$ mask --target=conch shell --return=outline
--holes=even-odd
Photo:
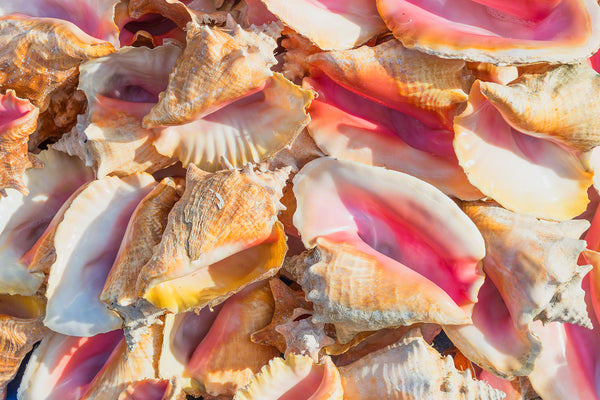
[[[6,386],[15,376],[23,359],[33,346],[37,342],[46,334],[47,330],[43,327],[42,318],[45,304],[43,300],[37,297],[28,297],[16,295],[0,295],[0,399],[6,399]]]
[[[0,18],[0,46],[3,50],[0,56],[0,84],[5,89],[13,89],[19,97],[28,99],[43,112],[48,108],[51,93],[59,88],[77,74],[79,64],[90,59],[104,56],[114,51],[113,47],[110,43],[101,41],[86,34],[70,22],[55,19],[43,18],[31,18],[23,16],[9,16]]]
[[[164,379],[145,379],[130,384],[119,396],[116,400],[183,400],[185,397],[182,392],[180,387],[177,385],[177,381],[173,381]]]
[[[348,52],[321,53],[311,56],[311,76],[303,79],[303,87],[315,90],[319,96],[312,102],[310,109],[311,120],[307,128],[318,146],[327,154],[334,157],[392,169],[412,175],[433,184],[445,193],[464,199],[477,199],[483,196],[468,180],[464,172],[460,167],[452,146],[453,132],[445,125],[451,121],[450,114],[466,96],[461,87],[468,76],[461,61],[444,61],[403,48],[394,41],[388,41],[374,48],[364,47]],[[421,82],[429,74],[427,65],[437,62],[437,85],[431,86]],[[396,60],[397,56],[413,68],[416,62],[423,76],[415,76],[405,70]],[[375,58],[372,63],[362,63],[359,56]],[[426,100],[421,100],[418,94],[422,90],[429,94]],[[365,81],[382,83],[365,85]],[[432,128],[420,120],[431,122]],[[395,61],[387,63],[387,56]]]
[[[48,302],[44,324],[54,331],[75,336],[90,336],[120,328],[122,321],[116,314],[108,309],[98,298],[114,260],[131,215],[139,202],[154,186],[155,180],[149,174],[138,174],[124,178],[110,177],[90,182],[71,197],[56,216],[42,239],[30,268],[40,271],[49,271],[46,295]]]
[[[308,38],[316,45],[324,50],[338,50],[349,49],[365,43],[371,39],[387,30],[379,15],[374,1],[368,0],[335,0],[324,3],[314,2],[307,0],[296,1],[291,4],[285,0],[261,0],[268,10],[276,16],[285,24],[300,34]]]
[[[326,400],[341,400],[347,398],[344,396],[339,372],[329,357],[325,357],[321,364],[317,364],[309,357],[291,354],[284,359],[280,358],[274,358],[257,374],[253,377],[249,384],[235,393],[234,400],[260,400],[295,399]]]
[[[523,64],[544,62],[553,63],[569,63],[589,57],[600,45],[600,8],[595,0],[562,0],[540,1],[504,0],[456,0],[449,2],[434,2],[402,0],[377,0],[377,6],[386,24],[405,46],[446,58],[454,58],[498,64]]]
[[[167,85],[169,72],[182,52],[178,46],[166,45],[155,49],[127,47],[107,56],[80,65],[80,76],[79,89],[84,92],[88,100],[88,107],[85,114],[79,116],[76,127],[53,146],[53,148],[78,156],[94,169],[98,179],[110,174],[125,175],[140,172],[154,172],[176,162],[158,153],[154,147],[153,142],[158,134],[156,130],[142,128],[141,120],[158,101],[158,95]]]
[[[294,177],[294,192],[299,204],[293,220],[309,252],[290,259],[284,268],[301,286],[314,306],[313,322],[334,323],[339,342],[346,343],[358,332],[423,322],[461,324],[470,322],[470,312],[461,310],[460,306],[470,307],[476,300],[477,292],[483,280],[478,264],[485,254],[483,239],[474,225],[449,198],[429,184],[402,173],[324,157],[310,162]],[[418,298],[406,294],[419,291]]]
[[[498,108],[484,96],[483,89],[490,85],[477,80],[472,87],[466,109],[454,119],[455,138],[454,147],[457,156],[471,183],[485,194],[511,211],[551,220],[568,220],[584,212],[588,202],[587,189],[592,183],[592,174],[586,172],[577,156],[563,146],[544,139],[534,137],[513,128],[505,119]]]
[[[539,319],[544,323],[555,321],[564,323],[577,324],[591,328],[591,323],[587,314],[581,282],[583,278],[590,270],[591,266],[578,266],[577,261],[587,242],[578,239],[590,226],[589,222],[582,220],[565,221],[560,223],[538,220],[533,217],[516,214],[491,203],[478,202],[476,203],[463,203],[462,209],[475,222],[486,242],[486,256],[483,261],[484,271],[496,285],[517,325],[525,325]]]
[[[368,355],[349,365],[339,368],[343,386],[345,400],[364,400],[376,398],[393,400],[412,399],[480,399],[499,400],[505,398],[503,393],[490,387],[486,383],[474,380],[471,374],[470,370],[460,371],[456,369],[451,357],[442,358],[438,352],[425,342],[418,329],[409,332],[398,342]]]
[[[160,243],[167,221],[168,215],[175,203],[179,200],[181,193],[174,180],[170,178],[165,178],[138,204],[129,221],[125,234],[114,263],[106,280],[100,299],[122,316],[126,324],[133,320],[145,317],[138,313],[134,307],[138,301],[140,295],[136,290],[135,283],[143,267],[152,257],[154,247]]]
[[[181,199],[172,209],[161,241],[155,249],[152,259],[143,267],[137,280],[137,291],[158,308],[166,308],[174,313],[218,304],[251,283],[273,276],[281,266],[287,248],[282,226],[277,220],[278,204],[289,169],[284,169],[273,172],[254,172],[251,167],[240,172],[236,170],[207,173],[190,164],[187,171],[185,191]]]
[[[260,162],[272,156],[294,140],[310,119],[306,110],[313,97],[312,92],[303,90],[277,73],[272,73],[270,68],[276,61],[272,54],[276,46],[274,36],[279,35],[280,27],[272,24],[264,27],[265,31],[256,30],[246,31],[237,25],[223,30],[213,29],[205,26],[193,27],[188,31],[188,44],[171,75],[167,90],[160,94],[159,102],[144,119],[144,127],[164,127],[155,143],[156,149],[165,156],[179,158],[184,167],[192,163],[207,171],[215,171],[221,168],[223,157],[233,167],[241,167],[250,162]],[[205,54],[200,59],[198,53]]]
[[[26,169],[33,167],[41,168],[43,164],[34,156],[28,153],[28,142],[29,136],[36,128],[39,109],[26,100],[16,97],[13,90],[8,90],[5,95],[0,95],[0,196],[8,188],[16,189],[25,195],[29,192],[23,181],[22,176]]]
[[[28,272],[27,268],[36,249],[35,244],[65,201],[82,185],[93,178],[91,170],[85,167],[79,159],[67,155],[53,150],[45,150],[36,156],[47,166],[42,169],[30,169],[25,172],[23,181],[30,191],[29,196],[25,196],[17,191],[9,191],[7,197],[0,198],[0,259],[0,293],[28,295],[34,295],[43,282],[43,274],[39,272]]]
[[[600,124],[596,117],[600,112],[600,103],[595,99],[600,87],[600,75],[586,63],[572,65],[561,65],[541,74],[525,74],[506,86],[493,83],[480,83],[481,92],[500,112],[506,121],[515,129],[523,133],[557,142],[579,151],[585,151],[600,145]]]

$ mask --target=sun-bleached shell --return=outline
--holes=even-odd
[[[592,175],[586,171],[578,158],[564,147],[548,140],[537,138],[515,130],[506,122],[498,109],[482,94],[481,87],[487,84],[477,80],[472,86],[467,107],[454,120],[454,148],[460,164],[466,172],[470,182],[486,195],[495,200],[504,207],[515,212],[553,220],[568,220],[584,212],[588,203],[587,189],[592,183]]]
[[[461,204],[464,212],[473,220],[482,234],[486,243],[486,256],[483,261],[484,271],[495,284],[503,298],[516,324],[525,325],[539,319],[545,323],[554,321],[592,327],[587,312],[581,282],[583,278],[590,270],[592,266],[578,266],[577,261],[587,242],[578,239],[590,226],[589,222],[582,220],[565,221],[560,223],[540,220],[530,216],[520,215],[507,210],[493,203],[465,203]]]
[[[27,268],[32,260],[32,254],[35,250],[36,244],[54,216],[66,200],[82,185],[93,178],[92,171],[84,166],[78,159],[53,150],[45,150],[36,156],[46,165],[44,169],[30,169],[25,172],[23,180],[30,192],[28,197],[16,191],[9,191],[6,197],[0,198],[0,258],[0,293],[28,295],[33,295],[39,288],[43,280],[43,274],[35,271],[28,272]]]
[[[144,119],[144,127],[180,125],[202,117],[240,98],[262,90],[266,80],[273,75],[270,68],[276,61],[272,53],[277,46],[276,39],[279,30],[277,26],[271,26],[266,30],[244,30],[238,25],[224,30],[201,25],[191,27],[187,34],[187,45],[170,75],[168,88],[160,94],[159,102]]]
[[[464,61],[443,59],[403,47],[399,41],[392,39],[375,46],[362,46],[353,50],[324,52],[311,55],[308,60],[312,68],[320,70],[343,87],[369,99],[417,118],[426,125],[437,128],[452,128],[452,120],[459,105],[467,101],[469,85],[473,78],[466,68]]]
[[[297,1],[290,3],[284,0],[261,0],[268,10],[275,15],[285,24],[300,34],[308,38],[316,45],[324,50],[348,49],[362,44],[381,33],[387,30],[381,18],[378,13],[374,2],[369,0],[336,0],[324,2],[314,2],[306,0]]]
[[[81,158],[95,170],[98,179],[110,174],[124,175],[140,172],[154,172],[176,162],[156,152],[153,142],[159,133],[156,129],[144,129],[141,123],[143,116],[155,105],[159,93],[166,87],[169,73],[181,51],[179,47],[172,45],[165,45],[155,49],[127,47],[107,56],[80,65],[80,74],[79,89],[84,92],[88,100],[88,107],[85,113],[79,116],[77,124],[73,130],[62,138],[53,148]]]
[[[467,62],[466,66],[476,79],[486,82],[492,82],[504,85],[508,84],[514,80],[519,76],[518,68],[514,66],[497,66],[489,63],[471,62]]]
[[[329,357],[324,357],[322,364],[317,364],[309,357],[294,354],[290,354],[284,358],[274,358],[257,374],[253,377],[249,384],[235,393],[234,400],[276,400],[282,398],[321,400],[340,400],[344,398],[339,372]]]
[[[23,359],[32,348],[47,332],[42,323],[42,317],[45,304],[42,298],[32,296],[6,295],[0,295],[0,398],[6,399],[6,386],[15,376]]]
[[[0,72],[0,83],[3,88],[13,89],[19,97],[28,99],[43,112],[48,108],[51,93],[77,73],[77,68],[81,62],[106,55],[115,50],[110,43],[101,41],[86,34],[70,22],[56,19],[44,18],[37,19],[24,16],[9,16],[0,18],[0,46],[3,50],[0,56],[1,65]]]
[[[193,385],[198,387],[203,394],[211,396],[232,396],[238,388],[245,386],[249,381],[253,374],[258,372],[268,361],[280,353],[276,348],[253,343],[250,339],[250,334],[266,325],[272,318],[274,305],[272,296],[269,288],[265,281],[248,287],[226,300],[206,335],[195,349],[186,366],[185,375],[192,377]]]
[[[190,164],[187,171],[185,191],[181,199],[172,209],[161,242],[155,249],[154,256],[142,269],[137,281],[137,290],[155,306],[176,312],[216,305],[249,284],[274,275],[280,267],[287,248],[282,226],[277,220],[278,204],[290,168],[269,172],[254,172],[251,167],[240,171],[235,170],[207,173]]]
[[[132,215],[114,263],[107,278],[99,299],[124,317],[126,324],[128,319],[134,319],[141,317],[129,306],[134,306],[140,295],[136,290],[135,282],[143,267],[151,258],[153,254],[154,247],[160,243],[165,228],[167,224],[168,215],[175,203],[179,200],[182,189],[177,187],[175,181],[167,177],[140,201]]]
[[[565,0],[534,2],[524,2],[520,0],[454,0],[450,2],[441,2],[398,0],[377,0],[377,7],[387,26],[405,46],[442,57],[498,64],[527,64],[543,62],[554,63],[569,63],[589,57],[600,45],[600,8],[595,0]]]
[[[483,382],[474,380],[469,370],[465,371],[460,371],[455,368],[452,358],[448,356],[444,358],[432,347],[426,343],[417,329],[407,333],[399,342],[365,356],[349,365],[338,368],[342,381],[345,400],[364,400],[376,398],[393,400],[416,399],[480,399],[499,400],[504,398],[504,394],[492,388]]]
[[[130,217],[138,203],[151,191],[155,183],[154,179],[149,174],[138,174],[121,179],[114,176],[90,182],[68,201],[55,218],[59,221],[47,235],[48,244],[37,251],[54,252],[49,268],[48,284],[46,292],[48,302],[44,324],[55,331],[76,336],[90,336],[120,328],[122,322],[116,313],[109,310],[99,298],[104,283],[116,256]]]
[[[524,74],[506,86],[489,82],[480,84],[481,93],[499,110],[505,120],[518,131],[537,137],[551,140],[581,151],[585,151],[600,145],[600,122],[595,118],[600,111],[600,102],[595,98],[600,86],[600,75],[586,63],[572,65],[561,65],[541,74]]]
[[[24,194],[28,195],[28,190],[24,184],[22,176],[26,169],[33,167],[41,168],[43,164],[33,155],[28,153],[28,143],[29,135],[33,133],[36,128],[39,109],[26,100],[18,98],[13,90],[8,90],[6,94],[0,96],[0,197],[7,188],[15,189]]]
[[[294,223],[309,251],[286,262],[285,269],[302,287],[307,297],[314,305],[313,321],[335,324],[338,340],[345,344],[358,332],[423,322],[458,324],[470,322],[469,311],[460,310],[460,306],[472,306],[483,279],[477,263],[485,254],[483,239],[475,226],[449,198],[429,184],[402,173],[324,157],[310,162],[294,177],[294,190],[298,203]],[[426,245],[415,232],[428,232]],[[406,295],[418,291],[419,297]],[[323,202],[329,205],[326,209],[322,207]]]

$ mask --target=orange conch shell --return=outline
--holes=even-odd
[[[17,98],[13,90],[8,90],[6,95],[0,95],[0,196],[8,188],[16,189],[25,195],[29,194],[22,177],[26,169],[33,167],[41,168],[43,164],[34,156],[28,153],[28,144],[29,135],[33,133],[36,128],[39,109],[26,100]]]
[[[236,170],[207,173],[190,164],[187,174],[185,191],[181,199],[172,209],[161,241],[155,249],[154,256],[142,269],[137,281],[137,290],[155,306],[176,312],[216,305],[251,283],[273,276],[281,266],[287,248],[282,226],[277,220],[278,204],[285,181],[289,172],[288,168],[270,172],[254,172],[251,167],[240,172]]]
[[[343,394],[342,386],[339,372],[329,357],[325,357],[321,364],[317,364],[309,357],[291,354],[284,359],[275,357],[257,374],[253,377],[249,384],[235,393],[234,400],[266,400],[289,399],[298,400],[302,399],[319,400],[341,400],[346,398]]]

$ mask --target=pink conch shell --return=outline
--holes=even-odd
[[[450,199],[431,185],[405,174],[347,161],[321,158],[307,164],[294,178],[294,191],[299,204],[293,222],[300,233],[305,246],[313,250],[289,260],[285,268],[301,285],[315,309],[314,322],[334,323],[340,343],[348,342],[357,332],[422,322],[461,324],[470,322],[470,312],[461,310],[460,306],[472,306],[483,279],[477,263],[485,254],[483,239],[474,225]],[[406,295],[419,290],[419,298]]]
[[[174,312],[199,309],[207,305],[214,306],[251,283],[273,276],[280,268],[287,248],[282,226],[277,220],[278,204],[290,168],[264,173],[247,168],[241,172],[236,170],[207,173],[190,164],[187,174],[185,191],[181,199],[172,209],[161,241],[154,250],[154,256],[142,269],[137,281],[137,289],[146,299],[159,308],[166,308]]]
[[[22,177],[26,169],[33,167],[43,167],[42,163],[34,156],[28,153],[28,142],[29,136],[36,128],[39,109],[26,100],[16,97],[14,91],[8,90],[5,95],[0,95],[0,196],[4,193],[6,188],[16,189],[25,195],[29,194]]]
[[[500,112],[481,92],[485,84],[476,80],[471,90],[467,107],[454,121],[455,132],[454,147],[460,163],[464,169],[471,183],[484,193],[511,211],[546,219],[561,220],[570,219],[584,212],[588,202],[587,189],[592,184],[592,175],[586,172],[577,157],[562,146],[547,140],[536,138],[513,129],[505,120]]]
[[[28,295],[33,295],[41,285],[43,278],[41,273],[28,273],[27,268],[32,259],[27,253],[33,247],[64,202],[82,185],[93,178],[92,170],[84,167],[80,160],[52,150],[44,150],[36,157],[47,166],[42,169],[31,169],[26,171],[23,178],[24,183],[29,189],[29,197],[15,191],[9,191],[7,197],[0,198],[0,261],[0,293]]]
[[[499,64],[517,64],[542,62],[569,63],[589,57],[600,45],[600,8],[595,0],[562,0],[540,1],[504,0],[456,0],[443,2],[420,0],[377,0],[378,9],[387,25],[405,46],[438,56]]]
[[[6,399],[6,386],[15,376],[23,359],[32,348],[35,343],[42,339],[47,332],[42,323],[42,317],[44,310],[45,303],[40,297],[0,295],[0,399]]]
[[[498,377],[488,371],[482,370],[478,375],[478,379],[484,381],[494,388],[503,392],[507,395],[503,400],[539,400],[541,399],[533,389],[527,377],[518,377],[511,380],[506,380]]]
[[[285,37],[281,41],[281,45],[285,50],[283,57],[282,74],[288,79],[296,83],[300,83],[303,77],[309,74],[309,64],[308,60],[311,55],[323,51],[312,44],[309,40],[294,32],[285,33]]]
[[[59,88],[77,74],[78,67],[81,62],[106,55],[115,50],[112,45],[94,38],[86,34],[70,22],[54,19],[42,18],[38,19],[21,16],[10,16],[0,18],[0,46],[3,50],[0,56],[0,83],[4,89],[14,89],[19,97],[28,99],[43,112],[49,105],[51,93]]]
[[[574,149],[584,151],[600,145],[600,124],[596,117],[600,112],[600,103],[595,99],[600,87],[600,75],[586,63],[575,65],[562,65],[540,74],[525,74],[506,86],[494,83],[480,83],[480,91],[499,111],[507,123],[520,132],[561,143]]]
[[[368,355],[346,366],[339,368],[344,392],[344,400],[388,399],[392,400],[415,399],[480,399],[499,400],[504,398],[504,394],[492,388],[483,382],[474,380],[471,374],[470,370],[460,371],[455,368],[452,358],[448,355],[445,359],[432,347],[425,342],[418,329],[409,332],[398,342]]]
[[[178,400],[183,398],[180,387],[177,386],[177,382],[164,379],[144,379],[130,384],[119,396],[116,400]]]
[[[305,0],[295,1],[291,3],[285,0],[261,0],[270,12],[274,14],[284,23],[300,34],[306,37],[323,50],[349,49],[362,44],[387,30],[377,11],[374,0]]]
[[[284,359],[278,357],[271,360],[259,373],[254,376],[248,385],[235,393],[234,400],[340,400],[344,399],[339,371],[327,356],[321,364],[317,364],[309,357],[291,354]]]
[[[453,133],[445,129],[432,129],[412,117],[369,100],[338,85],[331,79],[323,75],[316,77],[313,72],[312,78],[304,78],[303,87],[315,90],[319,96],[312,102],[310,109],[311,120],[308,126],[308,130],[321,150],[330,156],[387,168],[407,173],[434,185],[445,193],[464,199],[477,199],[483,196],[469,181],[459,165],[451,145]]]
[[[23,14],[31,17],[44,18],[54,18],[68,21],[78,26],[79,29],[91,36],[111,43],[116,47],[118,43],[117,37],[119,32],[112,20],[113,12],[114,0],[79,0],[75,2],[68,0],[3,0],[0,6],[0,15],[15,14]]]
[[[193,119],[205,116],[244,96],[261,91],[265,82],[272,74],[270,67],[276,63],[273,52],[277,46],[276,41],[280,28],[276,25],[270,25],[267,31],[255,30],[247,31],[236,25],[226,30],[221,30],[202,25],[192,26],[188,33],[188,44],[170,75],[168,87],[160,94],[158,103],[144,119],[144,124],[149,127],[175,125],[189,122]]]
[[[278,20],[276,16],[272,14],[260,0],[245,0],[246,5],[246,9],[243,14],[244,26],[254,25],[259,26],[268,23],[275,22]]]
[[[51,258],[46,295],[48,302],[44,324],[54,331],[75,336],[90,336],[119,328],[122,320],[98,299],[106,278],[115,258],[129,219],[137,204],[153,187],[155,182],[151,175],[139,174],[120,179],[116,177],[111,177],[89,183],[69,199],[56,216],[45,236],[47,243],[39,248],[38,252],[53,252],[53,257],[37,258],[43,261]]]
[[[152,257],[154,247],[159,244],[166,226],[169,212],[181,196],[181,189],[176,187],[176,182],[170,178],[165,178],[138,204],[129,221],[125,234],[114,263],[106,280],[100,299],[122,316],[127,324],[128,319],[135,319],[139,316],[131,308],[135,306],[140,295],[136,290],[135,283],[143,267]]]
[[[502,296],[516,325],[526,325],[537,319],[547,323],[553,321],[576,324],[592,328],[587,314],[581,282],[583,278],[590,270],[591,266],[578,266],[577,261],[587,242],[578,239],[590,226],[589,222],[582,220],[565,221],[561,223],[539,220],[533,217],[513,213],[492,203],[477,202],[479,203],[463,203],[462,208],[478,227],[486,243],[486,256],[483,261],[484,271],[492,280]]]
[[[488,277],[479,291],[478,301],[473,308],[471,325],[444,326],[444,330],[450,339],[467,358],[483,368],[492,372],[498,376],[506,378],[530,373],[541,350],[541,345],[535,335],[530,331],[529,326],[516,325],[500,294]]]
[[[253,374],[258,372],[268,361],[280,353],[275,347],[256,344],[250,341],[250,334],[266,325],[272,319],[274,303],[269,287],[264,283],[258,283],[247,288],[228,299],[223,305],[207,334],[196,348],[186,366],[186,374],[190,376],[201,385],[201,391],[211,396],[232,396],[237,389],[246,385]]]
[[[52,147],[82,158],[88,165],[93,167],[99,179],[110,174],[125,175],[143,171],[154,172],[176,161],[157,153],[152,143],[158,134],[157,130],[143,128],[141,123],[143,116],[158,102],[158,95],[167,85],[169,72],[182,52],[178,46],[166,45],[155,49],[127,47],[107,56],[80,65],[80,76],[79,89],[84,92],[88,100],[88,107],[85,114],[79,116],[77,126]]]
[[[121,331],[117,330],[87,338],[68,336],[54,333],[43,339],[41,343],[34,351],[27,366],[18,391],[18,399],[23,400],[79,400],[93,380],[122,340],[123,336]]]
[[[452,120],[458,107],[468,99],[468,86],[472,78],[463,61],[442,59],[405,48],[396,40],[392,39],[372,47],[366,46],[351,50],[326,52],[314,54],[309,59],[311,66],[323,72],[341,86],[368,99],[416,118],[430,127],[452,129]]]

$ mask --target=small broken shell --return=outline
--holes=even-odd
[[[569,63],[589,57],[600,45],[600,8],[595,0],[561,0],[539,1],[505,0],[455,0],[449,1],[377,0],[377,6],[386,24],[405,46],[446,58],[454,58],[505,65],[510,64],[528,64],[540,62],[557,63]]]
[[[346,398],[343,393],[339,372],[329,357],[324,357],[322,364],[317,364],[309,357],[289,353],[285,360],[279,357],[274,358],[253,377],[249,384],[235,393],[234,400],[275,400],[279,399],[310,400],[341,400]]]
[[[101,41],[86,34],[70,22],[56,19],[44,18],[33,18],[22,16],[9,16],[0,18],[0,46],[3,50],[0,56],[0,84],[5,89],[13,89],[19,97],[28,99],[43,112],[47,110],[52,92],[61,86],[64,82],[77,75],[78,67],[81,62],[91,59],[104,56],[114,51],[113,47],[110,43]]]
[[[125,176],[129,174],[147,171],[152,173],[176,162],[158,153],[152,144],[159,132],[154,129],[146,129],[142,127],[142,117],[158,102],[158,95],[167,85],[169,72],[182,52],[178,46],[166,45],[155,49],[127,47],[107,56],[84,63],[80,66],[80,74],[79,89],[85,93],[88,101],[88,107],[85,114],[79,116],[76,127],[51,147],[79,157],[95,170],[98,179],[110,174]]]
[[[138,174],[124,178],[110,177],[90,182],[69,199],[58,214],[43,238],[45,243],[37,250],[32,267],[41,270],[49,268],[48,284],[46,292],[48,302],[44,324],[54,331],[75,336],[90,336],[120,328],[122,321],[115,313],[107,309],[106,305],[100,301],[99,296],[114,260],[131,215],[139,202],[154,186],[155,180],[149,174]],[[35,266],[36,259],[40,261],[41,265]]]
[[[367,355],[351,364],[339,368],[343,386],[345,400],[368,400],[376,398],[390,400],[417,399],[457,399],[500,400],[504,398],[504,394],[483,382],[474,380],[469,370],[460,371],[455,368],[452,357],[448,356],[444,358],[432,347],[425,342],[418,328],[407,333],[399,342]]]
[[[338,50],[349,49],[365,43],[374,37],[386,31],[386,27],[379,15],[374,1],[368,0],[329,0],[325,2],[315,2],[308,0],[295,1],[291,3],[285,0],[261,0],[268,10],[276,16],[285,24],[295,31],[311,40],[315,45],[324,50]]]
[[[600,124],[596,117],[600,112],[600,102],[596,98],[600,84],[600,75],[586,63],[572,65],[561,65],[541,74],[524,74],[507,86],[490,82],[479,83],[481,92],[499,111],[507,123],[520,132],[537,137],[551,140],[579,151],[585,151],[600,145]]]
[[[137,280],[137,291],[158,308],[165,308],[175,313],[218,304],[251,283],[273,276],[280,268],[287,248],[282,226],[277,220],[278,204],[290,168],[262,173],[253,171],[251,167],[240,172],[236,170],[223,171],[212,174],[190,165],[187,170],[185,191],[181,199],[172,209],[161,241],[155,249],[152,259],[143,267]]]
[[[28,195],[28,190],[23,181],[22,176],[26,169],[33,167],[39,168],[44,165],[33,155],[28,153],[28,139],[36,128],[39,109],[26,100],[18,98],[13,90],[8,90],[6,94],[0,96],[0,197],[6,188],[16,189],[24,195]]]
[[[28,197],[16,191],[10,191],[7,196],[0,199],[0,263],[0,293],[32,295],[38,290],[43,280],[43,274],[38,271],[27,271],[36,248],[36,243],[66,200],[82,185],[93,178],[92,171],[84,166],[80,160],[62,153],[52,150],[45,150],[36,156],[45,164],[45,168],[27,170],[24,175],[23,180],[30,192]]]
[[[578,239],[590,226],[589,222],[582,220],[573,220],[560,223],[540,220],[529,216],[516,214],[492,203],[470,203],[464,202],[462,206],[463,211],[472,219],[479,229],[486,243],[486,256],[483,261],[484,272],[490,277],[502,296],[514,320],[516,325],[526,325],[535,320],[540,320],[544,323],[555,321],[565,323],[578,324],[591,328],[591,323],[587,314],[581,282],[583,278],[590,270],[592,266],[578,266],[577,261],[587,242]]]
[[[145,379],[129,384],[116,400],[178,400],[184,398],[181,389],[178,385],[177,381],[162,379]]]
[[[460,164],[466,172],[470,182],[485,194],[511,211],[551,220],[568,220],[584,212],[588,203],[587,189],[592,183],[592,174],[586,172],[578,158],[561,145],[517,131],[506,122],[501,113],[482,93],[482,87],[492,85],[477,80],[472,87],[466,109],[454,119],[455,136],[454,141],[454,148]]]
[[[42,316],[44,312],[45,301],[38,297],[28,297],[16,295],[0,295],[0,399],[6,399],[6,386],[15,376],[23,359],[32,348],[47,332],[42,323]]]
[[[478,264],[485,254],[483,239],[474,225],[452,200],[429,184],[402,173],[356,163],[323,157],[309,163],[294,177],[294,190],[298,203],[294,221],[305,246],[313,249],[302,255],[290,259],[285,268],[303,288],[308,300],[313,302],[315,311],[313,321],[335,324],[338,341],[346,343],[358,332],[423,322],[461,324],[470,322],[470,307],[476,300],[478,290],[483,280]],[[419,291],[418,297],[406,294]]]

